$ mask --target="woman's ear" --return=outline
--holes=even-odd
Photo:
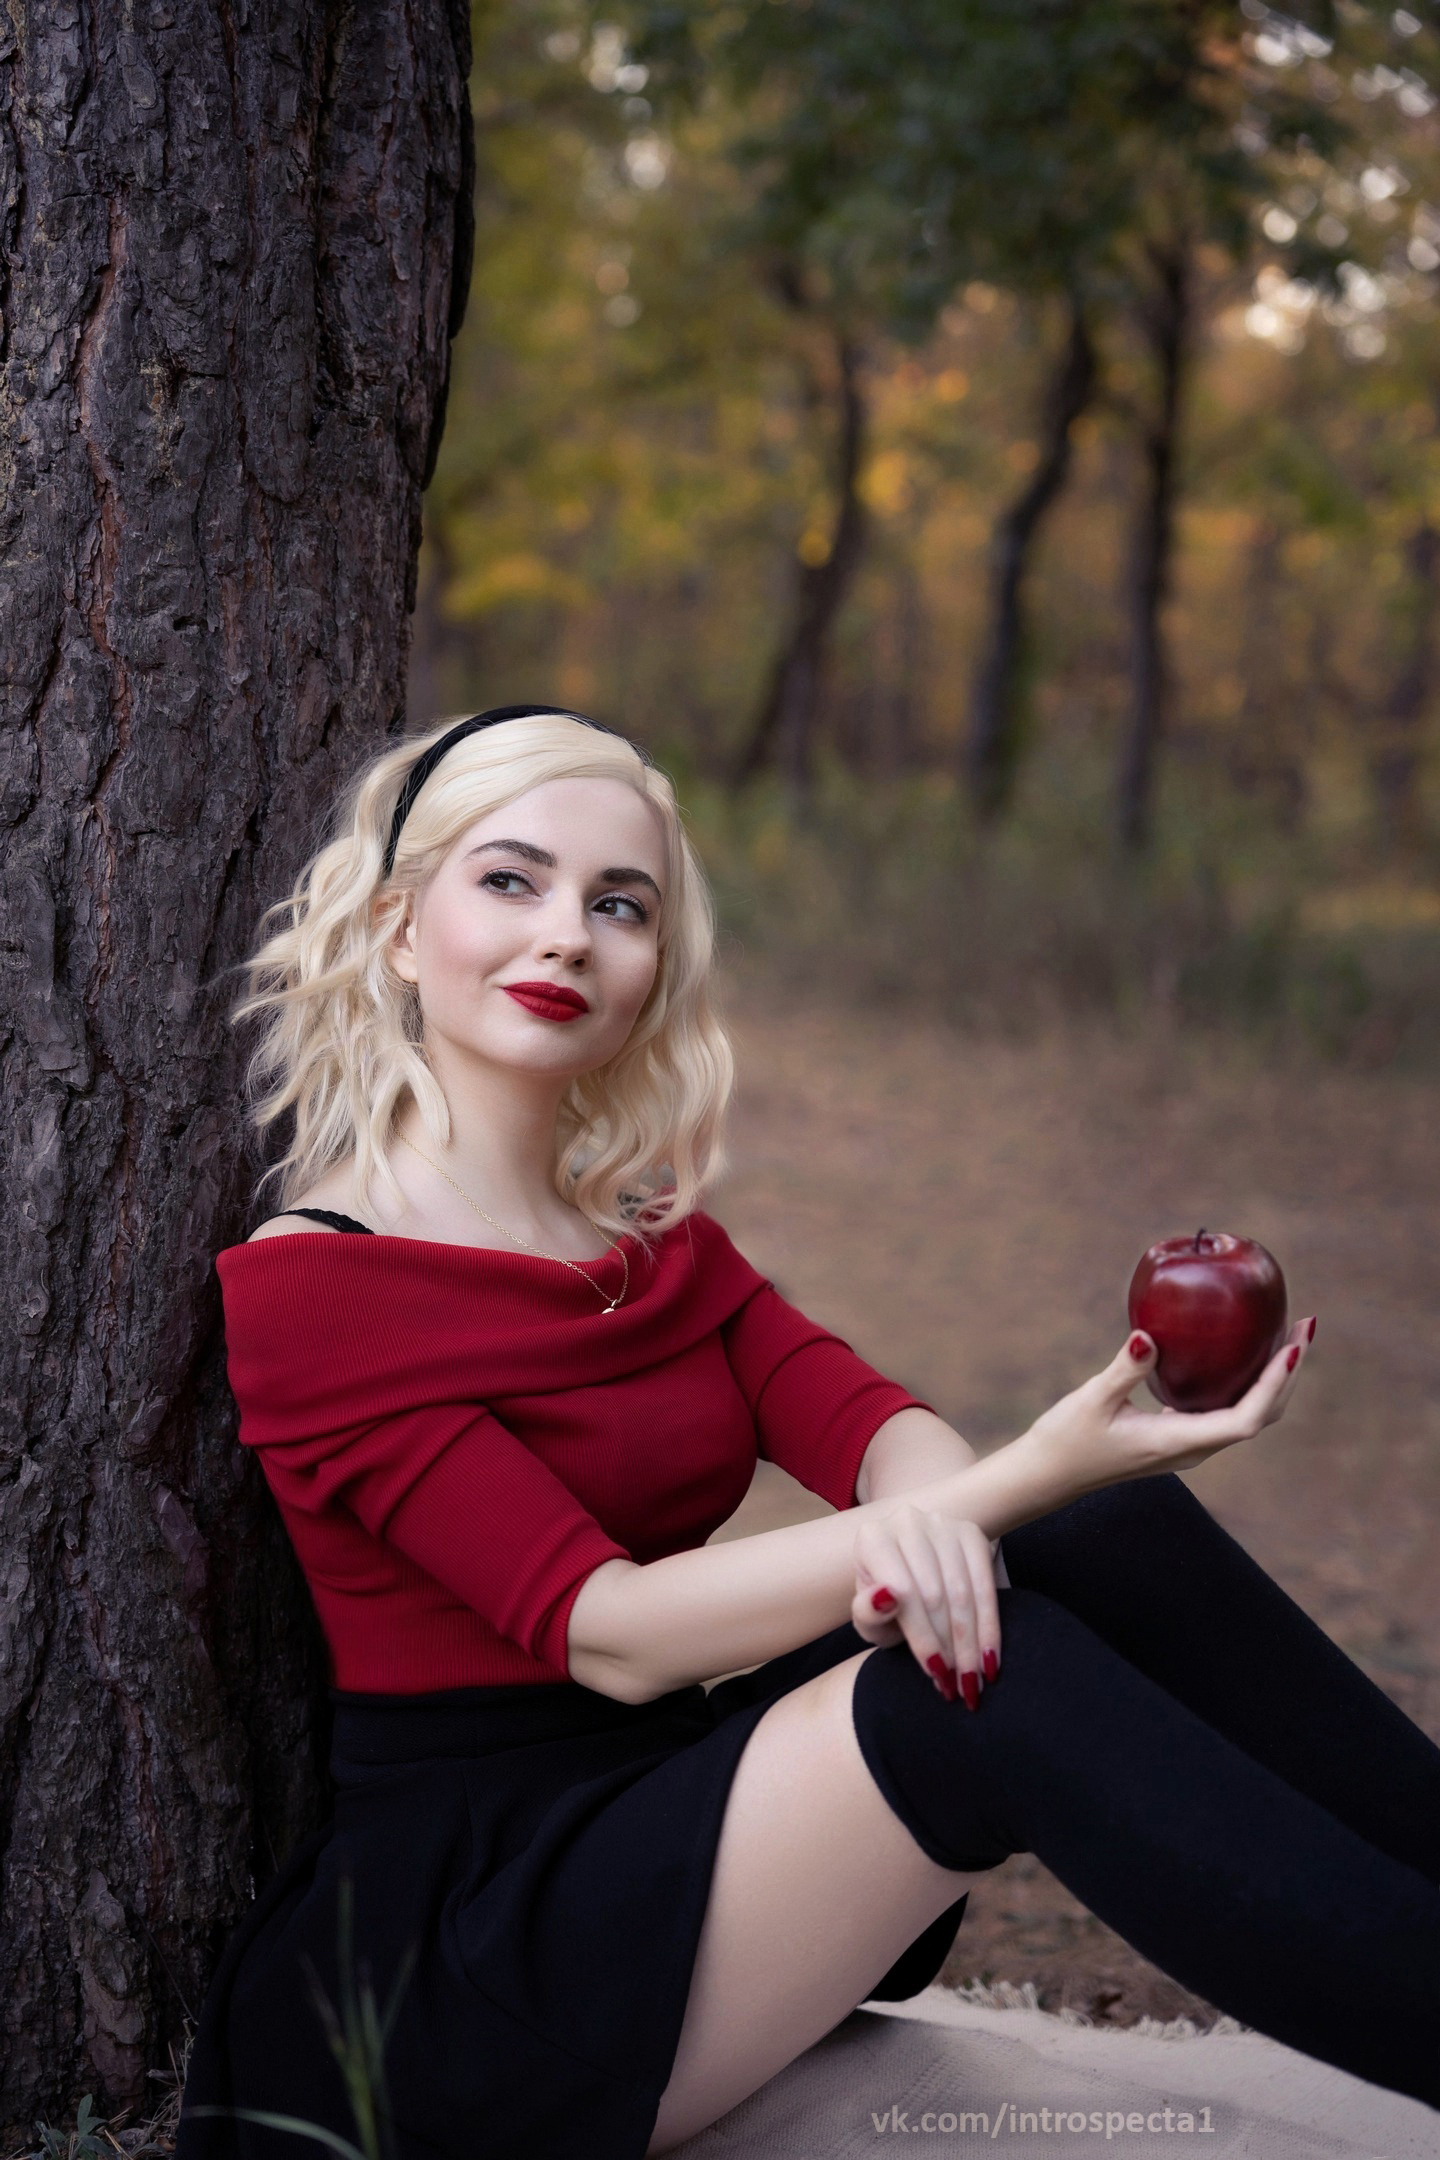
[[[403,980],[413,984],[418,980],[418,970],[413,941],[413,896],[406,895],[404,903],[383,949],[384,957],[396,974]],[[374,904],[378,912],[383,903],[377,900]]]

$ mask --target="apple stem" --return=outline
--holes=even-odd
[[[1206,1230],[1202,1227],[1196,1234],[1194,1250],[1198,1253],[1201,1251],[1201,1242],[1206,1234]]]

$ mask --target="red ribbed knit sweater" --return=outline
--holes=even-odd
[[[219,1253],[230,1381],[240,1409],[240,1440],[256,1450],[309,1584],[330,1652],[332,1685],[347,1691],[394,1693],[568,1679],[567,1627],[572,1604],[589,1572],[612,1556],[644,1562],[700,1545],[740,1504],[760,1453],[839,1508],[854,1506],[858,1465],[875,1430],[897,1410],[919,1402],[782,1299],[712,1218],[697,1212],[645,1248],[629,1238],[630,1292],[612,1314],[569,1267],[538,1257],[386,1235],[303,1231],[234,1246]],[[613,1252],[584,1268],[609,1295],[619,1288],[621,1265]]]

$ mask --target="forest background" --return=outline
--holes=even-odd
[[[867,0],[585,9],[569,0],[504,0],[476,16],[477,269],[425,524],[410,699],[412,720],[532,696],[618,719],[676,771],[733,933],[783,975],[1019,1028],[1057,1007],[1232,1025],[1372,1066],[1434,1053],[1440,923],[1437,780],[1440,600],[1437,35],[1416,13],[1352,4],[1300,20],[1267,8],[937,0],[897,14]]]

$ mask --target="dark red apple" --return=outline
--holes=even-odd
[[[1268,1250],[1255,1241],[1202,1229],[1193,1236],[1162,1240],[1145,1251],[1131,1279],[1128,1304],[1130,1324],[1152,1336],[1159,1354],[1147,1385],[1162,1402],[1178,1411],[1197,1412],[1232,1406],[1249,1389],[1281,1344],[1287,1323],[1287,1291],[1281,1268]]]

